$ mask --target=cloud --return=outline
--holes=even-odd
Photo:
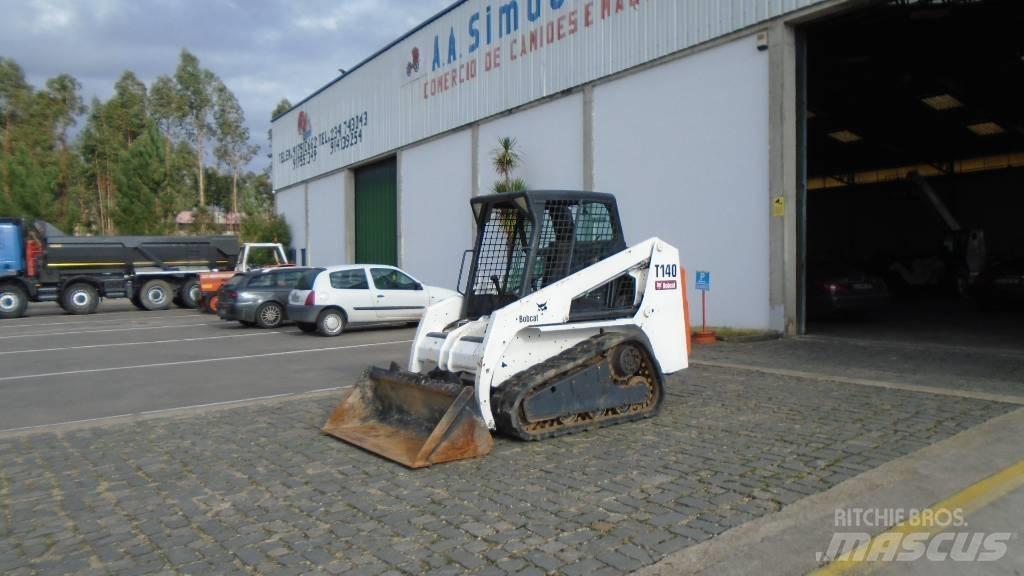
[[[4,2],[4,17],[0,19],[0,56],[13,58],[23,67],[30,82],[40,88],[48,78],[69,72],[81,82],[86,103],[95,96],[105,100],[113,93],[113,85],[124,70],[131,70],[149,86],[160,74],[173,74],[182,48],[190,50],[234,91],[244,109],[255,142],[268,131],[271,111],[283,96],[296,103],[337,76],[337,69],[353,66],[450,4],[449,0],[93,0],[29,0],[25,2]]]
[[[59,0],[31,0],[29,5],[34,12],[34,17],[30,20],[32,30],[37,33],[47,33],[61,31],[70,27],[77,15],[74,6],[68,4]]]
[[[339,3],[322,11],[323,6],[307,6],[294,20],[295,27],[301,30],[320,30],[335,31],[339,29],[358,25],[360,21],[364,20],[374,14],[383,3],[372,0],[354,0],[349,2]]]

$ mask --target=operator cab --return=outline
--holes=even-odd
[[[473,198],[471,204],[477,226],[477,236],[461,315],[463,319],[475,319],[491,313],[625,249],[625,244],[615,198],[612,194],[569,191],[526,191],[517,193],[496,194]],[[572,315],[594,314],[594,319],[630,315],[635,293],[635,280],[627,276],[612,281],[573,302]]]

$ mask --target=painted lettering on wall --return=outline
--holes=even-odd
[[[578,5],[567,5],[566,0],[500,0],[470,15],[462,37],[453,25],[443,32],[436,33],[433,38],[430,75],[421,82],[422,98],[428,99],[445,93],[477,78],[480,72],[488,73],[590,29],[598,22],[612,18],[631,10],[639,10],[646,0],[587,0]],[[459,49],[464,46],[465,52]]]
[[[369,115],[366,111],[342,121],[319,133],[314,133],[312,120],[303,110],[298,117],[298,130],[304,141],[278,154],[278,164],[290,164],[293,169],[302,167],[315,162],[321,148],[326,149],[328,154],[334,154],[358,145],[364,141],[364,130],[369,124]]]

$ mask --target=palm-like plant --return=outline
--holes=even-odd
[[[523,179],[513,177],[514,170],[521,165],[521,157],[517,147],[517,139],[510,137],[499,137],[498,145],[492,152],[492,165],[501,178],[492,185],[492,192],[500,194],[527,191],[527,185]],[[497,289],[500,293],[508,291],[510,283],[513,287],[519,284],[525,262],[525,253],[517,260],[515,252],[517,226],[522,234],[524,225],[523,216],[514,209],[501,211],[498,216],[498,223],[507,236],[506,272],[503,287]]]
[[[499,137],[498,145],[492,152],[492,164],[495,170],[502,178],[492,186],[492,191],[496,193],[505,193],[525,191],[528,187],[523,179],[513,177],[513,173],[521,164],[521,157],[517,147],[517,139],[510,137]]]

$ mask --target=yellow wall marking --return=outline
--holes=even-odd
[[[785,217],[785,197],[780,196],[773,198],[772,204],[772,215],[775,217]]]

